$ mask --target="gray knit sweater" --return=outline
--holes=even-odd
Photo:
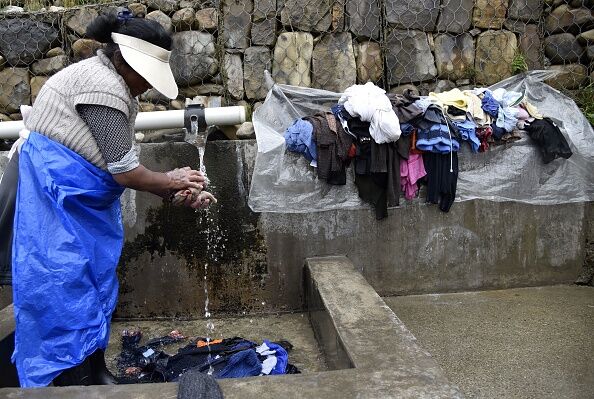
[[[27,129],[40,133],[62,144],[80,155],[93,164],[103,169],[107,169],[107,164],[89,127],[77,112],[76,106],[82,104],[102,105],[116,109],[126,116],[130,134],[133,140],[134,130],[134,123],[138,110],[138,103],[131,95],[128,87],[111,62],[100,49],[96,56],[71,65],[51,77],[43,86],[35,102],[31,113],[26,123]]]

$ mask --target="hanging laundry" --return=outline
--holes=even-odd
[[[481,93],[482,97],[482,109],[489,115],[494,118],[497,118],[500,106],[499,102],[493,98],[491,90],[486,89]]]
[[[500,127],[495,123],[494,122],[491,126],[492,130],[492,137],[496,140],[500,141],[502,137],[506,134],[506,130],[502,127]]]
[[[346,184],[346,168],[350,163],[350,158],[347,156],[353,142],[353,138],[343,131],[341,124],[337,123],[336,118],[332,113],[318,113],[312,116],[302,118],[311,123],[313,127],[314,142],[316,142],[317,162],[317,169],[318,177],[327,181],[328,184],[337,185],[342,185]]]
[[[507,132],[511,132],[517,126],[518,119],[519,103],[523,100],[524,94],[519,92],[509,91],[500,88],[493,91],[493,98],[500,104],[500,108],[498,112],[496,124],[499,127],[504,128]]]
[[[525,108],[523,106],[519,106],[518,108],[517,117],[518,121],[524,121],[528,120],[533,119],[529,114]]]
[[[364,85],[354,85],[346,89],[344,93],[338,101],[339,104],[343,104],[345,108],[351,116],[359,118],[363,121],[370,123],[369,133],[376,143],[380,144],[384,143],[397,141],[401,134],[399,121],[392,108],[392,104],[386,95],[384,90],[376,86],[373,83],[369,82]]]
[[[374,206],[377,220],[387,217],[387,207],[399,205],[400,185],[398,145],[394,143],[377,144],[370,135],[369,123],[362,121],[358,118],[352,117],[348,122],[350,131],[358,137],[355,141],[356,155],[354,159],[355,175],[355,184],[358,189],[359,195],[362,200]]]
[[[427,202],[439,205],[439,209],[444,212],[448,212],[452,205],[455,199],[458,175],[458,154],[454,152],[448,155],[433,153],[427,153],[423,155],[424,164],[427,175]]]
[[[530,123],[527,123],[525,128],[531,138],[540,148],[543,158],[544,163],[547,164],[559,157],[567,159],[572,156],[572,152],[563,134],[555,123],[549,118],[544,118],[541,120],[537,119]]]
[[[424,113],[424,110],[415,105],[415,101],[420,97],[412,95],[410,90],[406,90],[404,94],[402,95],[392,93],[387,95],[392,105],[392,108],[397,116],[401,126],[402,131],[402,124],[410,121],[420,116]]]
[[[466,111],[462,109],[449,105],[451,106],[445,106],[444,110],[446,111],[448,117],[453,121],[462,121],[466,120]]]
[[[299,153],[304,155],[305,158],[309,161],[311,166],[317,166],[317,157],[316,144],[314,140],[313,127],[311,123],[302,119],[297,119],[285,132],[284,136],[287,149],[290,151]]]
[[[460,109],[466,111],[468,103],[467,102],[467,97],[457,88],[444,92],[438,93],[430,92],[428,97],[436,99],[439,104],[443,106],[453,106]]]
[[[489,149],[489,145],[493,143],[494,141],[492,137],[493,131],[491,127],[492,126],[485,126],[483,127],[478,127],[476,130],[476,134],[480,141],[479,153],[480,152],[484,152],[488,150]]]
[[[473,91],[469,90],[464,90],[463,93],[466,97],[467,101],[467,111],[472,117],[477,126],[487,126],[492,123],[492,119],[490,115],[486,113],[482,107],[482,101]]]
[[[461,139],[468,142],[470,144],[472,152],[477,153],[479,150],[480,145],[480,141],[476,135],[476,127],[475,123],[469,120],[462,121],[453,121],[453,123],[458,129]]]
[[[529,114],[532,118],[539,119],[543,119],[543,115],[538,111],[537,107],[532,104],[525,99],[524,99],[521,105]]]
[[[401,190],[405,193],[405,197],[407,200],[411,200],[417,195],[418,189],[417,182],[426,175],[422,155],[420,154],[416,154],[410,153],[408,159],[401,159],[400,162]]]

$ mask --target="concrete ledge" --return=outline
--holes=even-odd
[[[310,398],[330,399],[359,398],[400,398],[404,399],[435,398],[454,398],[459,397],[456,389],[450,386],[438,385],[434,380],[421,376],[404,378],[391,370],[386,370],[371,372],[359,372],[355,370],[343,370],[315,374],[238,379],[232,380],[219,380],[225,399],[259,398],[264,399],[293,398],[297,399]],[[13,399],[73,399],[77,398],[92,399],[122,399],[126,398],[145,399],[164,398],[173,399],[177,398],[177,383],[164,383],[160,384],[147,384],[108,386],[21,389],[13,388],[0,390],[0,398]]]
[[[329,364],[333,366],[354,366],[358,378],[370,370],[389,370],[396,377],[395,381],[402,379],[408,380],[418,391],[415,397],[424,398],[427,391],[431,393],[426,397],[439,397],[444,392],[449,392],[448,397],[463,397],[457,388],[448,382],[442,370],[429,354],[416,343],[416,339],[346,257],[325,257],[306,259],[306,295],[311,322],[317,339],[324,351]],[[385,391],[381,397],[391,396],[400,397],[407,394],[399,392],[399,386],[395,385]],[[384,385],[390,385],[390,381],[385,381]]]

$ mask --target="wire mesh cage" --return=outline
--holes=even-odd
[[[257,106],[268,94],[263,72],[269,69],[275,82],[340,92],[352,85],[370,81],[390,92],[401,92],[407,88],[423,94],[433,91],[489,85],[515,74],[534,69],[550,69],[559,73],[547,83],[574,96],[589,116],[590,75],[594,56],[594,0],[169,0],[111,1],[65,0],[0,0],[0,120],[19,119],[19,105],[33,103],[40,89],[50,76],[72,63],[93,55],[102,45],[84,36],[87,26],[97,16],[125,6],[137,17],[155,20],[173,35],[171,65],[180,90],[180,98],[170,101],[153,89],[140,96],[142,110],[180,109],[188,97],[210,106],[239,104]]]

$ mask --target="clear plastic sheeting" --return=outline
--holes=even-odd
[[[495,201],[511,201],[544,205],[590,201],[594,200],[594,131],[575,103],[569,98],[542,82],[552,75],[546,71],[535,71],[507,79],[491,87],[492,90],[499,88],[525,93],[526,99],[557,124],[565,136],[573,152],[570,159],[557,159],[548,164],[544,164],[540,150],[527,135],[515,142],[491,147],[487,152],[472,154],[467,144],[463,145],[459,154],[460,170],[458,181],[456,201],[479,199]],[[341,94],[315,89],[274,84],[263,105],[254,112],[253,119],[258,149],[249,198],[249,205],[254,212],[298,213],[370,207],[359,199],[351,167],[347,171],[347,184],[343,186],[332,186],[318,179],[316,171],[302,155],[285,151],[284,132],[296,119],[322,111],[326,111],[337,102]],[[401,204],[407,204],[402,197]]]

